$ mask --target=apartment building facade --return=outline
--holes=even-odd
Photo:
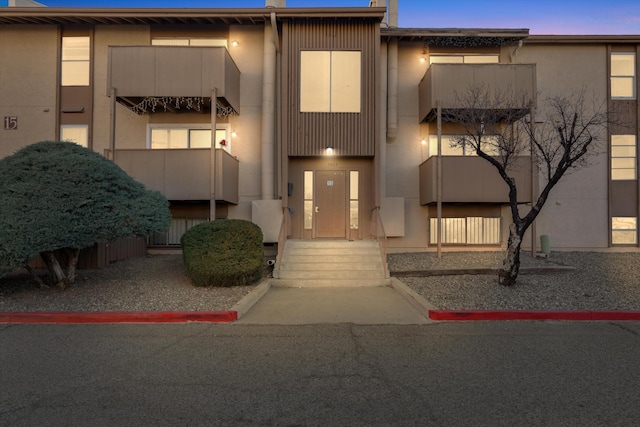
[[[437,110],[452,108],[456,93],[473,84],[525,93],[539,111],[545,97],[586,88],[618,120],[602,136],[601,151],[589,167],[567,176],[553,191],[524,246],[537,244],[538,235],[549,235],[554,249],[634,250],[639,245],[637,224],[640,208],[637,145],[639,114],[637,88],[639,36],[533,36],[524,29],[398,29],[397,9],[381,7],[295,9],[276,3],[260,9],[82,9],[0,8],[0,158],[40,140],[72,140],[106,156],[148,187],[162,192],[170,201],[174,220],[169,233],[152,237],[151,245],[175,245],[186,228],[208,219],[237,218],[252,220],[262,227],[267,244],[289,239],[357,239],[385,238],[390,252],[434,250],[437,240],[437,201],[442,202],[442,245],[449,250],[497,249],[505,246],[510,218],[506,186],[493,168],[471,151],[454,150],[446,143],[461,132],[456,123],[442,123],[442,196],[436,195]],[[525,157],[515,173],[524,210],[544,181]]]

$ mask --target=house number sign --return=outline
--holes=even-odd
[[[4,130],[14,130],[18,129],[18,118],[14,116],[5,116],[4,119]]]

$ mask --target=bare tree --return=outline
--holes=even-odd
[[[588,165],[590,156],[600,151],[599,146],[606,134],[607,114],[603,104],[598,102],[588,103],[584,89],[567,96],[562,95],[546,98],[540,116],[541,122],[537,124],[531,113],[534,105],[533,100],[503,92],[493,92],[482,86],[468,88],[466,92],[457,96],[456,108],[443,111],[443,120],[456,123],[463,129],[461,136],[454,141],[453,145],[471,147],[482,158],[494,166],[509,188],[509,202],[512,222],[509,228],[508,244],[503,265],[499,272],[499,283],[506,286],[515,285],[520,265],[520,250],[524,234],[538,215],[549,196],[551,190],[565,174]],[[526,213],[518,203],[518,190],[513,174],[518,156],[533,154],[535,164],[545,183],[536,200]]]

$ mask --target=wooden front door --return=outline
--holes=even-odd
[[[315,237],[322,238],[345,238],[347,226],[346,215],[347,198],[346,171],[316,171],[315,176]]]

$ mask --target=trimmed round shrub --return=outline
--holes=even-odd
[[[197,225],[186,232],[181,239],[185,266],[194,286],[213,286],[224,287],[253,284],[262,277],[264,252],[263,245],[263,236],[260,228],[252,222],[243,220],[228,219],[208,222]]]

